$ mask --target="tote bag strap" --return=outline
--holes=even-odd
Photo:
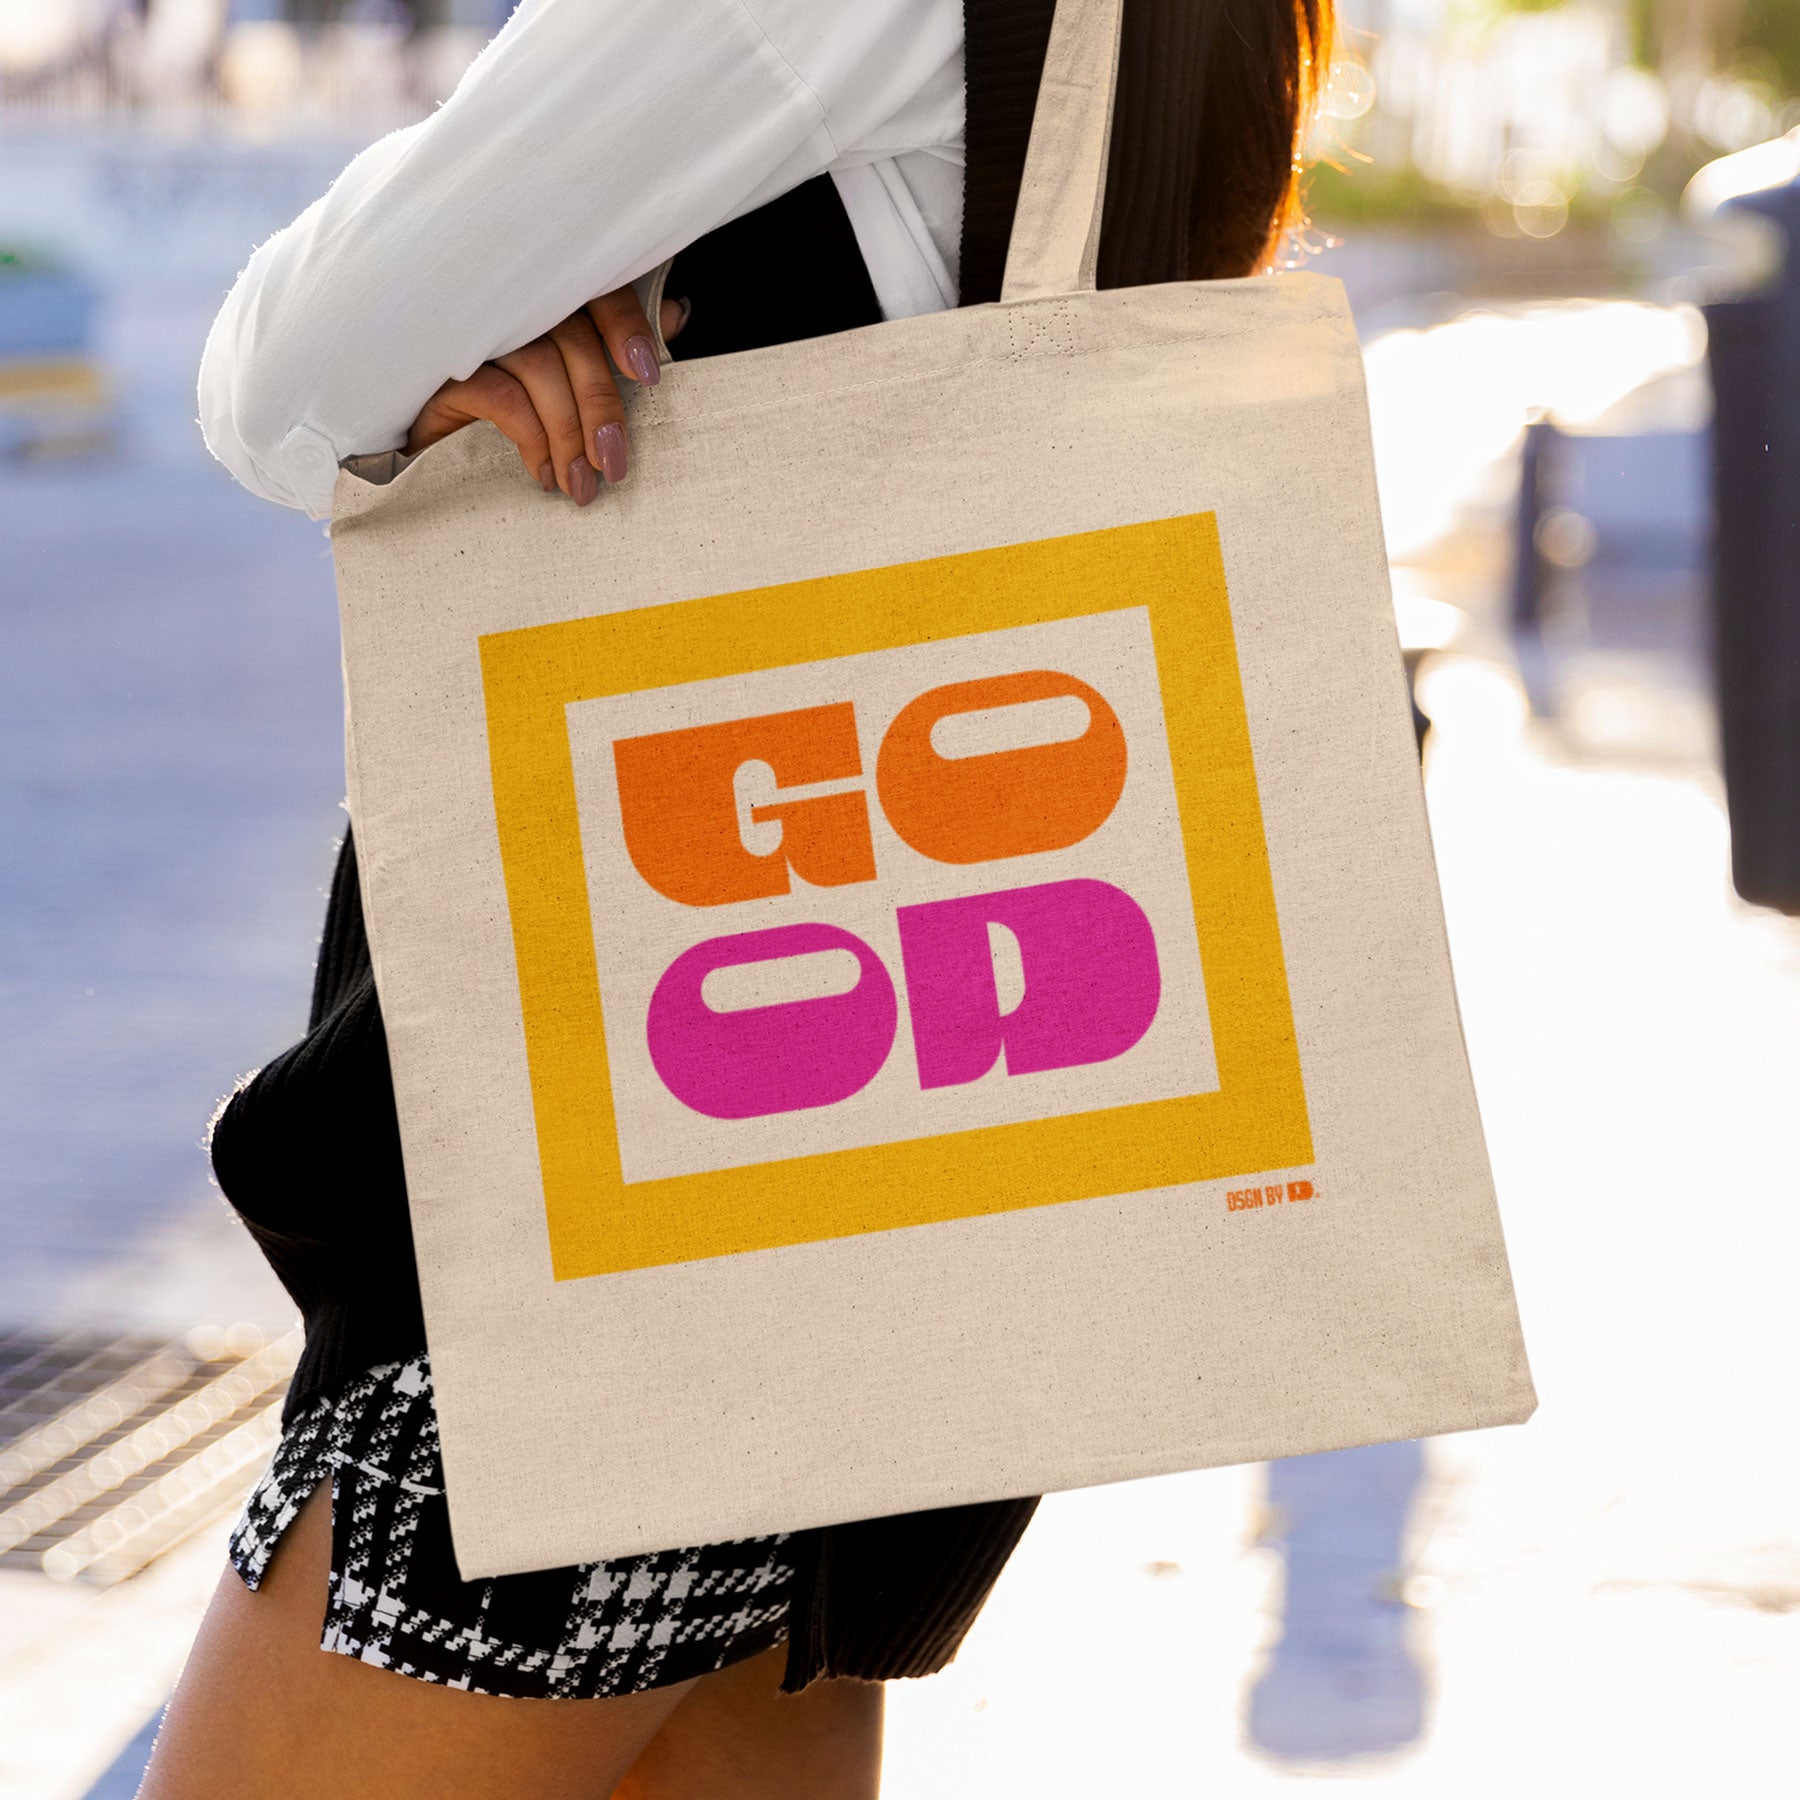
[[[1122,0],[1057,0],[1038,94],[1002,286],[1001,304],[1095,289],[1109,141],[1118,67]]]

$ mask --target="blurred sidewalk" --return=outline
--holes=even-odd
[[[1618,1793],[1777,1800],[1795,1792],[1800,1664],[1800,1456],[1790,1424],[1800,1325],[1793,1298],[1800,1237],[1791,1117],[1800,1081],[1800,923],[1749,908],[1731,894],[1703,654],[1704,392],[1697,319],[1689,310],[1578,303],[1486,310],[1377,295],[1390,329],[1369,345],[1371,401],[1401,622],[1424,615],[1421,701],[1434,722],[1425,776],[1461,1000],[1542,1408],[1525,1428],[1428,1441],[1400,1552],[1384,1570],[1367,1552],[1409,1499],[1345,1455],[1051,1497],[952,1670],[892,1694],[886,1800],[1254,1795],[1322,1774],[1346,1791],[1439,1796]],[[1506,623],[1520,426],[1542,408],[1576,433],[1596,523],[1657,552],[1637,571],[1596,558],[1545,635],[1539,718],[1532,719]],[[1391,1646],[1399,1636],[1424,1685],[1424,1729],[1410,1749],[1356,1756],[1354,1744],[1396,1739],[1408,1696]],[[1313,1755],[1264,1703],[1272,1679],[1293,1695],[1299,1661]],[[1305,1562],[1296,1560],[1294,1507],[1314,1526]]]
[[[211,1111],[237,1076],[291,1039],[302,1023],[342,791],[340,698],[329,548],[317,526],[245,496],[207,457],[193,425],[193,378],[205,329],[247,248],[306,200],[341,157],[316,149],[211,161],[204,145],[0,138],[0,240],[66,251],[106,288],[97,357],[114,392],[115,447],[91,458],[0,462],[8,653],[0,662],[0,822],[9,850],[0,898],[0,1362],[1,1405],[17,1365],[44,1348],[63,1363],[119,1334],[127,1361],[198,1326],[286,1329],[293,1310],[209,1184],[202,1140]],[[16,1800],[82,1795],[167,1695],[220,1564],[219,1531],[210,1527],[120,1586],[51,1581],[24,1546],[0,1557],[0,1795]],[[74,1519],[144,1497],[143,1482],[126,1482]],[[195,1452],[239,1425],[231,1414],[191,1435]],[[159,1509],[173,1529],[184,1519],[178,1498]]]
[[[97,358],[115,395],[116,448],[97,457],[0,464],[0,539],[6,546],[7,655],[0,664],[0,823],[10,854],[0,893],[0,1008],[10,1023],[0,1054],[0,1327],[100,1323],[181,1331],[210,1318],[280,1324],[288,1311],[209,1189],[201,1140],[213,1108],[238,1075],[290,1041],[302,1020],[343,785],[336,621],[328,544],[316,524],[245,495],[206,454],[194,425],[194,376],[206,327],[249,246],[305,201],[342,157],[319,147],[221,157],[202,145],[95,136],[38,140],[0,136],[0,240],[70,255],[104,290]]]
[[[1791,1123],[1800,1070],[1800,925],[1746,909],[1728,893],[1722,808],[1707,774],[1583,765],[1526,728],[1519,686],[1496,665],[1454,660],[1427,681],[1438,732],[1428,784],[1456,967],[1542,1409],[1523,1429],[1432,1440],[1401,1585],[1429,1693],[1424,1740],[1408,1755],[1328,1766],[1342,1790],[1437,1796],[1726,1793],[1736,1800],[1776,1800],[1794,1793],[1800,1721],[1792,1700],[1800,1673],[1800,1461],[1791,1427],[1800,1247]],[[1247,1747],[1241,1716],[1280,1607],[1281,1558],[1265,1545],[1264,1472],[1231,1469],[1049,1499],[958,1662],[944,1677],[893,1692],[886,1800],[959,1800],[1007,1792],[1061,1800],[1103,1792],[1154,1797],[1261,1794],[1305,1771]],[[1351,1731],[1360,1695],[1350,1680],[1336,1700]]]

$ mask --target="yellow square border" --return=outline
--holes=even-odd
[[[1215,519],[1203,513],[487,635],[479,642],[498,832],[513,933],[554,1275],[563,1280],[1310,1164],[1311,1138]],[[1148,607],[1220,1082],[1210,1093],[628,1184],[622,1175],[565,707],[576,702],[1038,623]]]

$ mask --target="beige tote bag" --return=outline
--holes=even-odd
[[[379,486],[346,472],[336,498],[354,827],[399,1108],[457,1554],[469,1577],[1524,1419],[1533,1403],[1453,990],[1388,589],[1357,343],[1339,284],[1312,275],[1093,291],[1119,0],[1061,0],[1000,302],[682,366],[632,399],[633,477],[589,510],[548,502],[492,428],[466,429]]]

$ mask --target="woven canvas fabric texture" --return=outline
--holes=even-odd
[[[1002,300],[671,370],[634,401],[632,481],[586,512],[544,506],[495,433],[468,430],[419,458],[387,485],[341,479],[334,531],[343,602],[352,805],[376,976],[384,1001],[459,1558],[465,1574],[552,1565],[1525,1417],[1533,1403],[1469,1079],[1393,631],[1359,360],[1341,290],[1314,276],[1092,292],[1117,7],[1110,0],[1061,0]],[[1137,1050],[1088,1068],[1046,1063],[1036,1089],[1005,1071],[922,1095],[904,1048],[840,1112],[776,1108],[740,1126],[674,1109],[644,1054],[651,949],[669,959],[710,932],[635,883],[620,846],[613,744],[711,723],[854,704],[861,720],[897,718],[902,701],[1051,670],[1118,708],[1130,755],[1118,812],[1080,844],[993,864],[984,880],[1038,908],[1094,902],[1098,886],[1155,924],[1163,1007]],[[886,945],[905,909],[973,904],[981,895],[881,836],[873,885],[798,889],[774,905],[863,905],[851,938]],[[903,980],[863,969],[923,1026],[910,963]],[[998,1171],[985,1191],[939,1204],[975,1164]],[[884,780],[865,744],[860,782],[874,821]]]

